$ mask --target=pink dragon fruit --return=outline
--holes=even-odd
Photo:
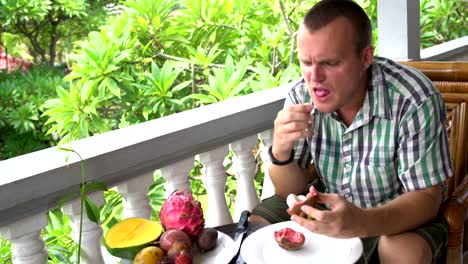
[[[193,240],[197,238],[198,234],[202,231],[205,222],[200,202],[194,199],[190,191],[179,190],[171,194],[164,203],[159,216],[162,224],[166,230],[171,229],[175,229],[183,231]]]

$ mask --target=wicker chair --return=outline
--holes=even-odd
[[[449,139],[451,159],[454,170],[454,175],[448,180],[446,194],[448,198],[442,205],[441,209],[448,223],[449,231],[447,258],[447,263],[463,263],[464,254],[468,254],[468,223],[467,219],[468,215],[468,157],[468,62],[442,62],[420,61],[400,62],[409,65],[421,71],[433,81],[440,91],[446,104],[448,114],[447,117],[447,127]]]

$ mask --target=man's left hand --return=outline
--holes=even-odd
[[[327,205],[330,210],[320,210],[310,206],[305,205],[301,207],[303,212],[316,220],[312,220],[294,215],[291,218],[292,220],[312,231],[312,232],[338,238],[345,238],[360,237],[364,234],[365,222],[364,211],[337,194],[318,193],[320,203]]]

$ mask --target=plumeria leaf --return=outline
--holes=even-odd
[[[91,201],[91,199],[86,195],[84,195],[84,203],[87,215],[90,221],[97,223],[99,222],[100,217],[100,213],[99,209],[92,199]]]

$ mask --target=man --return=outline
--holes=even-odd
[[[323,0],[314,6],[306,15],[298,31],[298,53],[303,79],[294,85],[287,96],[284,109],[279,112],[274,123],[274,135],[270,155],[273,161],[269,171],[276,192],[275,196],[265,200],[253,210],[251,220],[271,223],[292,220],[316,233],[343,238],[362,237],[365,249],[364,256],[368,261],[377,259],[382,263],[432,263],[444,258],[447,235],[447,224],[438,213],[444,181],[452,175],[445,124],[445,106],[438,91],[424,75],[414,69],[400,65],[388,59],[373,57],[372,36],[370,20],[360,6],[350,0]],[[307,192],[309,183],[313,180],[309,167],[311,163],[315,166],[317,176],[324,188],[319,195],[320,203],[325,204],[328,210],[321,210],[308,206],[303,206],[302,211],[316,220],[309,220],[296,215],[289,217],[285,200],[289,193],[299,194]],[[309,93],[303,98],[300,91],[303,84]]]

